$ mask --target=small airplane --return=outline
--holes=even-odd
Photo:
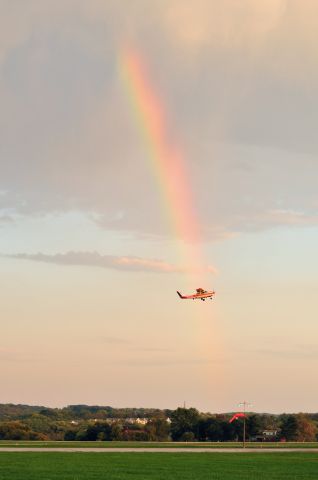
[[[195,294],[187,296],[183,296],[178,290],[177,293],[181,299],[194,299],[192,300],[199,299],[205,302],[205,299],[209,298],[212,300],[214,294],[215,296],[215,291],[207,291],[201,288],[197,288]]]

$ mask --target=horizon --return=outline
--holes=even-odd
[[[313,0],[303,3],[290,0],[224,0],[152,0],[137,0],[131,5],[113,0],[66,0],[61,5],[52,0],[20,2],[13,0],[4,3],[0,23],[1,172],[0,187],[0,263],[2,332],[0,346],[2,402],[43,405],[100,404],[107,397],[110,404],[148,404],[177,406],[181,398],[201,411],[233,411],[242,398],[251,401],[256,411],[315,412],[318,387],[312,375],[318,365],[317,280],[318,201],[317,180],[318,67],[315,45],[318,4]],[[217,292],[212,301],[181,300],[176,292],[192,295],[198,287]]]
[[[179,408],[184,409],[188,409],[195,408],[199,413],[207,415],[209,414],[214,415],[228,415],[232,414],[236,412],[242,411],[242,409],[237,409],[225,411],[203,411],[194,406],[177,406],[173,408],[165,407],[154,407],[135,406],[131,407],[127,406],[117,407],[119,406],[103,405],[91,404],[91,405],[79,403],[72,404],[61,406],[38,405],[34,404],[8,403],[0,403],[0,407],[7,405],[27,407],[35,407],[49,409],[56,409],[60,410],[71,407],[76,407],[80,406],[84,407],[93,408],[97,407],[100,408],[110,408],[113,410],[125,410],[123,409],[132,410],[136,409],[153,410],[157,410],[162,411],[169,410],[174,411]],[[280,412],[262,411],[257,411],[252,409],[244,411],[246,414],[265,415],[271,415],[278,416],[286,414],[287,415],[295,415],[301,413],[307,415],[317,414],[318,411],[284,411]]]

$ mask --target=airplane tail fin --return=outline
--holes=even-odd
[[[177,291],[178,296],[182,299],[184,298],[184,295],[183,297],[179,291]]]

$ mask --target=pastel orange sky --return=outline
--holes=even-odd
[[[315,411],[318,388],[312,378],[318,363],[317,324],[318,146],[316,128],[318,121],[316,2],[292,0],[166,0],[106,1],[67,0],[63,2],[3,0],[0,22],[0,133],[0,274],[1,280],[0,403],[25,403],[58,406],[77,403],[172,408],[186,404],[207,411],[232,411],[243,398],[252,402],[254,411]],[[138,94],[135,85],[129,95],[136,95],[138,111],[150,98],[157,106],[158,127],[151,127],[152,115],[144,109],[141,130],[117,66],[124,46],[138,58],[147,77],[147,95]],[[188,294],[197,287],[217,290],[213,302],[185,302],[176,297],[176,289]]]

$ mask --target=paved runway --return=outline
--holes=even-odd
[[[96,453],[155,453],[284,453],[299,452],[318,453],[318,448],[238,448],[209,448],[205,447],[191,448],[164,448],[135,448],[131,447],[123,448],[97,448],[91,447],[85,448],[81,447],[69,448],[57,448],[53,447],[49,448],[24,447],[26,448],[12,447],[0,447],[0,452],[56,452],[69,453],[78,452],[87,453],[91,452]]]

